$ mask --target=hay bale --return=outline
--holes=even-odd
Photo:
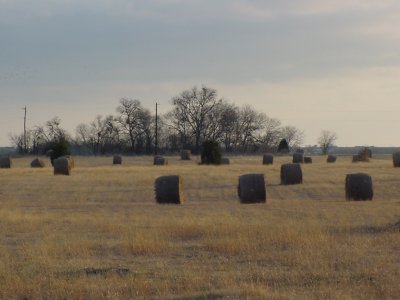
[[[296,184],[302,184],[303,180],[302,170],[300,164],[296,163],[291,163],[293,164],[288,163],[290,164],[282,164],[281,167],[281,171],[280,175],[281,179],[281,184],[283,185]]]
[[[312,158],[310,157],[304,157],[304,163],[309,164],[313,163],[312,162]]]
[[[394,167],[400,167],[400,152],[396,152],[392,154],[393,159],[393,163]]]
[[[168,160],[162,156],[158,156],[158,155],[154,157],[154,159],[153,164],[156,165],[168,165]]]
[[[34,168],[43,168],[45,167],[45,163],[42,159],[38,158],[34,159],[31,163],[31,167]]]
[[[295,153],[293,154],[293,158],[292,162],[295,163],[304,163],[304,157],[302,153]]]
[[[332,155],[328,155],[327,159],[327,163],[335,163],[337,158],[336,156]]]
[[[370,149],[366,147],[365,147],[361,149],[360,150],[357,155],[354,155],[352,161],[355,162],[369,162],[370,158],[371,158],[372,154]]]
[[[361,161],[360,160],[360,159],[359,155],[353,155],[352,160],[353,163]]]
[[[180,156],[181,154],[181,160],[191,160],[191,151],[189,150],[181,150]]]
[[[240,201],[240,203],[244,204],[259,203],[266,203],[266,190],[265,185],[264,174],[247,174],[239,176],[238,194]]]
[[[362,173],[358,173],[354,174],[347,174],[345,181],[345,190],[346,200],[353,200],[357,201],[362,200],[372,200],[373,196],[373,191],[372,178],[368,174]]]
[[[114,155],[113,158],[113,162],[114,166],[116,164],[122,164],[122,157],[118,155]]]
[[[220,163],[221,164],[225,165],[229,165],[230,163],[230,159],[226,157],[222,157]]]
[[[162,204],[181,204],[185,201],[183,191],[183,184],[181,176],[177,175],[171,175],[169,176],[164,176],[158,177],[155,181],[155,186],[156,202]]]
[[[54,175],[70,175],[72,167],[71,164],[70,160],[66,157],[62,157],[55,159],[53,162],[54,171]]]
[[[263,165],[268,165],[273,164],[274,156],[272,154],[268,153],[267,153],[263,155]]]
[[[0,157],[0,168],[11,168],[12,166],[12,160],[10,156],[2,156],[4,157]]]

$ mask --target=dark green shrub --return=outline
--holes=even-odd
[[[212,164],[219,165],[221,162],[221,152],[218,143],[215,141],[210,140],[208,141],[203,142],[202,146],[201,159],[201,164]]]
[[[53,161],[59,157],[72,154],[70,152],[70,145],[68,141],[64,139],[60,139],[51,143],[51,151],[48,151],[50,156],[51,163],[53,166]]]
[[[280,153],[288,153],[289,151],[289,146],[286,140],[287,139],[282,139],[279,144],[278,146],[278,150],[276,150]]]

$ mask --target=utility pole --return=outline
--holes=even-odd
[[[27,111],[27,107],[25,106],[26,107],[22,108],[24,111],[24,153],[27,153],[27,144],[26,129],[26,119]]]
[[[155,155],[159,154],[158,153],[158,104],[156,101],[156,110],[155,127]]]

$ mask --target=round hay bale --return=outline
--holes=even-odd
[[[177,175],[170,175],[168,176],[164,176],[158,177],[155,181],[155,186],[156,202],[160,204],[181,204],[185,201],[183,191],[183,182],[181,176]]]
[[[116,164],[122,164],[122,157],[118,155],[114,155],[113,158],[113,162],[114,166]]]
[[[392,154],[393,159],[393,163],[394,167],[400,167],[400,152],[396,152]]]
[[[304,163],[304,157],[302,153],[295,153],[293,154],[293,158],[292,162],[295,163]]]
[[[294,164],[282,164],[281,167],[281,171],[280,175],[281,179],[281,184],[283,185],[298,184],[302,184],[303,180],[302,170],[300,164],[296,163],[292,163]]]
[[[34,159],[31,163],[31,168],[43,168],[45,167],[45,163],[42,159],[38,158]]]
[[[162,156],[155,156],[154,159],[153,164],[156,165],[168,165],[168,160]]]
[[[304,163],[309,164],[313,163],[312,162],[312,158],[310,157],[304,157]]]
[[[11,168],[12,166],[12,160],[10,156],[3,156],[1,157],[0,158],[0,168]]]
[[[62,157],[55,159],[53,162],[54,171],[54,175],[70,175],[71,173],[71,169],[72,169],[70,160],[68,158],[64,157]]]
[[[191,151],[189,150],[181,150],[180,156],[181,154],[181,160],[191,160]]]
[[[362,173],[358,173],[354,174],[347,174],[345,181],[345,190],[346,200],[353,200],[357,201],[362,200],[372,200],[373,196],[373,191],[372,178],[368,174]]]
[[[268,153],[267,153],[263,155],[263,165],[268,165],[273,164],[274,156],[272,154]]]
[[[239,176],[238,194],[240,201],[240,203],[244,204],[261,203],[266,203],[266,190],[265,185],[264,174],[247,174]]]
[[[360,162],[360,158],[359,155],[353,155],[352,160],[353,163],[358,162]]]
[[[337,158],[336,156],[332,155],[328,155],[327,159],[327,163],[335,163]]]
[[[220,163],[220,164],[225,165],[229,165],[230,163],[230,159],[226,157],[222,157]]]

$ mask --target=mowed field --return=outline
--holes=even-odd
[[[390,156],[380,156],[367,163],[351,163],[351,156],[339,156],[336,164],[327,164],[324,156],[313,157],[314,164],[303,165],[303,185],[280,186],[280,164],[291,161],[291,157],[276,157],[273,166],[262,166],[262,156],[231,157],[231,164],[220,166],[199,166],[196,157],[191,161],[182,161],[177,157],[169,157],[169,166],[152,166],[152,157],[123,157],[123,166],[112,166],[112,157],[75,157],[75,167],[70,176],[54,176],[50,165],[43,169],[31,169],[29,165],[33,157],[14,159],[13,169],[0,169],[0,299],[267,299],[400,299],[400,168],[393,168]],[[237,195],[238,176],[246,173],[265,173],[267,196],[267,204],[240,205]],[[159,175],[176,175],[183,176],[184,193],[187,201],[182,205],[156,205],[154,193],[154,181]],[[372,175],[374,187],[374,201],[345,202],[344,186],[345,174],[363,172]]]

